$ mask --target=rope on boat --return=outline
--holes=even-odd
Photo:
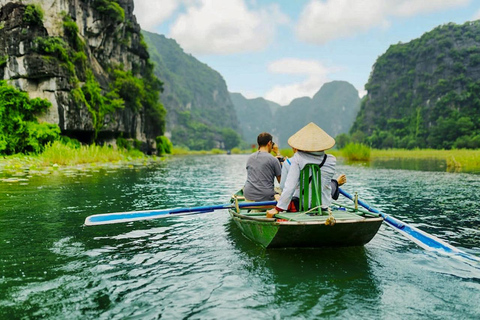
[[[325,225],[329,225],[331,226],[335,225],[336,221],[336,220],[333,216],[333,215],[332,211],[330,207],[328,207],[329,218],[328,216],[327,220],[326,218]]]

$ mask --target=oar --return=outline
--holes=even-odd
[[[165,218],[173,216],[177,216],[206,213],[221,209],[236,208],[233,204],[227,203],[229,204],[225,204],[206,206],[202,206],[186,208],[180,208],[157,210],[151,210],[113,213],[99,214],[88,216],[85,220],[85,225],[88,226],[109,224],[122,223],[143,220]],[[243,202],[238,204],[238,208],[255,208],[267,206],[272,206],[276,205],[277,201],[265,201],[263,202]]]
[[[358,203],[370,212],[376,213],[383,217],[385,222],[394,228],[408,238],[423,248],[429,250],[437,251],[438,252],[449,255],[454,255],[462,257],[472,261],[480,262],[480,258],[469,254],[456,248],[455,247],[436,237],[414,227],[407,224],[372,207],[358,199]],[[339,189],[340,193],[351,200],[354,201],[352,196],[340,188]]]

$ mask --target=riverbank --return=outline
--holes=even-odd
[[[121,168],[129,168],[133,169],[150,165],[163,161],[166,157],[147,156],[137,150],[120,150],[107,147],[93,145],[76,148],[58,143],[54,143],[41,154],[37,155],[26,155],[20,154],[0,157],[0,179],[4,182],[16,182],[25,183],[31,177],[35,175],[45,175],[57,173],[64,173],[68,175],[86,174],[90,171],[96,171],[102,169],[109,171]],[[394,149],[384,150],[371,149],[370,160],[364,160],[364,162],[380,160],[408,159],[427,160],[435,159],[445,161],[446,165],[446,171],[453,172],[480,172],[480,150],[435,150],[431,149],[413,150]],[[207,151],[195,151],[174,147],[171,156],[190,155],[204,155],[225,154],[226,150],[214,149]],[[332,149],[327,152],[339,158],[345,158],[341,150]],[[231,154],[250,154],[252,150],[233,149]],[[284,156],[293,157],[292,149],[283,149],[279,151]]]
[[[462,172],[480,172],[480,150],[469,150],[465,149],[449,150],[419,149],[410,150],[402,149],[391,149],[385,150],[371,149],[371,160],[379,159],[422,159],[426,160],[433,159],[444,160],[446,163],[447,171]]]
[[[67,175],[73,175],[86,174],[90,171],[97,171],[101,169],[112,170],[123,168],[132,168],[143,167],[163,160],[165,158],[153,156],[148,156],[137,150],[132,150],[114,149],[110,147],[93,145],[74,147],[56,142],[46,148],[43,153],[36,155],[31,155],[17,154],[0,158],[0,180],[4,182],[15,183],[26,183],[32,176],[41,175],[47,175],[57,173],[63,173]]]

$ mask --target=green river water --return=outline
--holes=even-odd
[[[305,249],[262,249],[243,237],[224,210],[197,215],[106,226],[83,227],[87,215],[110,212],[209,205],[228,203],[230,195],[242,187],[246,176],[245,164],[248,155],[175,156],[153,166],[82,171],[56,171],[46,176],[34,176],[16,183],[0,182],[0,319],[365,319],[480,319],[480,265],[466,262],[422,249],[385,224],[371,242],[364,247]],[[380,167],[352,166],[338,163],[336,173],[347,173],[348,181],[344,189],[351,193],[357,191],[362,199],[377,208],[434,235],[471,254],[480,256],[480,175],[398,169],[391,165]]]

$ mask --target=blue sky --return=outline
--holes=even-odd
[[[286,106],[294,98],[314,95],[324,83],[336,80],[348,81],[356,87],[362,97],[365,93],[364,88],[374,63],[391,45],[412,40],[442,24],[453,22],[459,24],[480,18],[480,0],[474,0],[255,0],[134,0],[136,17],[142,29],[165,35],[176,40],[184,50],[220,73],[224,78],[230,92],[239,92],[249,98],[262,97]]]

